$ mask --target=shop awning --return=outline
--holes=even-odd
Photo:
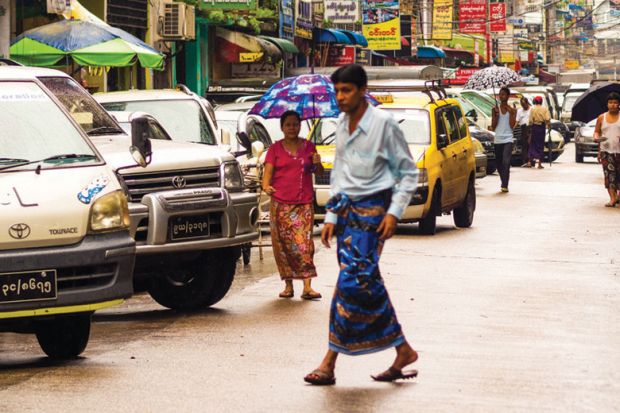
[[[349,45],[354,44],[349,37],[340,31],[336,30],[328,29],[319,29],[318,42],[327,43],[332,43],[345,44]]]
[[[275,45],[284,53],[298,54],[299,50],[295,44],[289,40],[285,39],[277,38],[266,36],[257,36],[260,38],[270,42]]]
[[[462,49],[446,48],[445,47],[441,49],[445,52],[447,58],[452,58],[465,60],[469,60],[473,61],[474,59],[474,53]]]
[[[216,34],[218,38],[217,56],[228,63],[249,63],[270,61],[274,63],[282,59],[282,54],[279,48],[269,41],[243,33],[232,31],[220,27],[216,27]]]
[[[439,48],[434,46],[419,46],[417,47],[416,58],[428,58],[430,59],[435,58],[446,58],[446,53]]]
[[[361,34],[359,33],[347,30],[340,29],[336,31],[338,31],[344,34],[348,37],[352,44],[358,45],[363,47],[367,47],[368,45],[367,39]]]

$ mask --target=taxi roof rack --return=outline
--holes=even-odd
[[[439,96],[439,100],[443,100],[447,98],[447,94],[441,82],[441,78],[436,80],[428,80],[424,82],[425,89],[423,92],[428,95],[432,103],[435,103],[435,100],[432,94],[433,91]]]
[[[422,81],[413,81],[416,83],[408,84],[398,84],[392,85],[380,83],[372,84],[372,81],[369,81],[369,88],[374,92],[382,92],[386,93],[393,92],[421,92],[428,96],[431,102],[434,103],[438,100],[443,100],[448,97],[441,79],[434,80],[425,80],[422,84]],[[434,92],[438,97],[437,100],[433,95]]]

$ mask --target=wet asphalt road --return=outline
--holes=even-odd
[[[513,168],[509,194],[500,194],[497,174],[477,181],[478,208],[472,229],[456,230],[449,215],[439,219],[439,232],[433,237],[419,236],[416,225],[401,225],[397,236],[388,242],[380,265],[404,331],[420,354],[418,379],[398,384],[373,383],[368,375],[385,369],[394,357],[391,350],[364,357],[341,357],[336,373],[337,386],[322,389],[305,385],[301,377],[315,367],[326,348],[329,301],[338,273],[334,252],[317,245],[318,290],[326,297],[318,302],[277,299],[281,286],[269,248],[262,263],[255,249],[250,267],[240,268],[232,290],[215,308],[184,315],[160,307],[146,295],[135,296],[122,306],[97,313],[88,349],[79,360],[55,364],[44,358],[33,336],[0,334],[0,412],[84,411],[95,412],[208,412],[319,411],[364,412],[420,411],[429,412],[565,411],[618,412],[620,401],[620,271],[618,260],[620,209],[603,208],[606,199],[600,167],[593,163],[575,165],[572,144],[553,167],[540,170]]]

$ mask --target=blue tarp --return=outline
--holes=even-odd
[[[320,29],[318,38],[318,42],[329,43],[334,43],[351,45],[353,43],[349,37],[340,31],[336,30],[328,29]]]
[[[434,46],[418,46],[416,54],[417,58],[430,58],[428,59],[437,58],[445,58],[446,56],[445,52],[439,48]]]

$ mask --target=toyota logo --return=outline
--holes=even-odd
[[[180,176],[175,176],[172,180],[172,184],[175,188],[180,189],[185,187],[186,185],[186,180],[184,177]]]
[[[17,224],[15,224],[10,227],[8,232],[11,237],[15,239],[24,239],[28,237],[30,235],[31,231],[30,227],[27,224],[21,223]]]

